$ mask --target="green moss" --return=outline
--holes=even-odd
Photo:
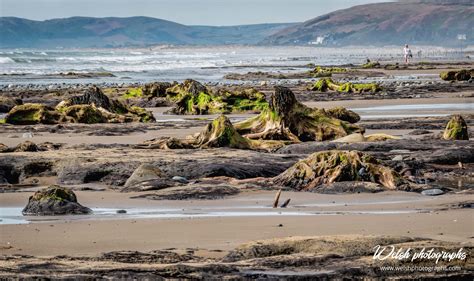
[[[4,118],[2,119],[0,119],[0,124],[5,124],[6,123],[6,119]]]
[[[193,102],[197,105],[199,109],[206,109],[208,106],[209,108],[209,104],[212,100],[212,97],[208,94],[202,92],[195,98],[194,98]]]
[[[70,190],[66,188],[55,185],[53,185],[45,189],[38,191],[33,195],[33,199],[38,200],[45,200],[66,201],[75,202],[77,201],[75,196],[73,192]]]
[[[313,91],[326,92],[328,88],[328,80],[326,79],[321,79],[315,83],[315,84],[309,89]]]
[[[125,99],[136,98],[141,98],[145,95],[143,95],[143,91],[141,87],[136,87],[138,88],[129,88],[126,93],[121,97]]]

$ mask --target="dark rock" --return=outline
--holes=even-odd
[[[27,206],[22,211],[23,215],[35,215],[39,216],[56,215],[65,215],[88,214],[92,212],[92,210],[79,204],[77,201],[76,195],[70,190],[66,188],[54,185],[45,189],[38,191],[32,196],[30,196]]]

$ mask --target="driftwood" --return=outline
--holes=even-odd
[[[290,202],[292,200],[289,198],[279,207],[282,208],[286,208]]]
[[[277,208],[278,206],[279,200],[282,190],[280,189],[277,193],[274,200],[273,207],[273,208]]]

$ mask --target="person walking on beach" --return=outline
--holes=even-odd
[[[408,45],[409,44],[406,44],[403,50],[404,54],[405,64],[407,64],[408,66],[410,58],[414,57],[413,56],[411,50]]]

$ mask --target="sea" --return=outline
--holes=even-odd
[[[297,72],[308,68],[309,64],[324,65],[362,64],[368,59],[386,61],[402,61],[402,47],[354,47],[334,48],[306,46],[302,47],[232,46],[194,47],[160,46],[149,48],[93,49],[0,49],[0,85],[30,84],[71,83],[139,83],[153,81],[180,81],[190,78],[205,82],[221,81],[226,73],[245,73],[253,71]],[[428,61],[459,58],[459,52],[455,49],[446,49],[439,47],[413,47],[415,59]],[[111,73],[114,77],[84,78],[70,78],[58,77],[59,74],[68,72],[83,73]]]

